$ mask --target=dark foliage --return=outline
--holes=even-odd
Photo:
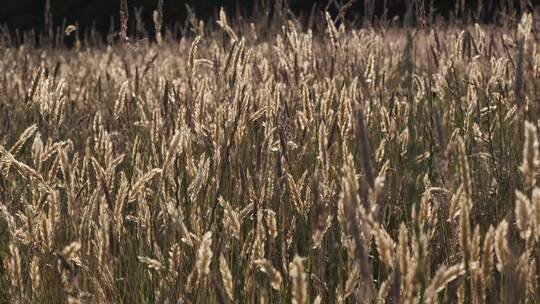
[[[50,0],[51,12],[54,26],[60,26],[77,22],[82,29],[94,27],[97,31],[103,34],[109,32],[112,21],[115,28],[118,24],[119,0]],[[410,1],[423,6],[426,14],[451,18],[457,17],[466,20],[473,20],[485,22],[497,21],[501,11],[508,12],[514,9],[517,14],[522,10],[533,10],[537,0],[527,1],[483,0],[479,11],[478,0],[466,0],[466,8],[456,11],[456,1],[423,0],[419,1]],[[190,6],[196,13],[199,18],[207,19],[213,17],[222,5],[227,11],[233,14],[249,15],[254,10],[260,10],[266,7],[271,10],[277,0],[190,0],[186,1],[172,0],[164,0],[164,23],[171,28],[175,25],[184,25],[187,14],[186,5]],[[39,31],[43,30],[45,22],[45,1],[25,0],[1,0],[0,5],[0,24],[6,25],[12,33],[16,29],[25,30],[33,29]],[[336,11],[339,4],[343,4],[349,2],[342,0],[289,0],[287,4],[291,11],[297,14],[308,14],[314,7],[323,8],[327,7],[332,11]],[[383,17],[385,10],[387,18],[403,17],[407,10],[407,0],[390,0],[388,1],[375,1],[373,15],[368,18]],[[142,16],[148,31],[152,33],[152,12],[157,6],[157,0],[131,0],[127,2],[132,11],[138,8],[142,8]],[[364,10],[365,5],[364,0],[356,0],[348,10],[347,18],[360,22],[366,17]],[[387,2],[386,11],[383,3]]]

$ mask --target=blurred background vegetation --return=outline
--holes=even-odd
[[[365,22],[369,19],[381,20],[383,17],[396,22],[402,21],[409,1],[419,7],[423,7],[427,15],[444,19],[460,19],[464,21],[497,22],[506,14],[520,14],[524,10],[532,11],[539,1],[535,0],[472,0],[460,1],[426,0],[322,0],[315,1],[297,0],[194,0],[187,1],[175,0],[164,0],[164,25],[171,29],[180,28],[185,25],[189,6],[198,18],[206,19],[211,18],[223,7],[232,15],[250,16],[254,11],[266,10],[271,13],[276,5],[283,5],[290,8],[291,12],[300,15],[309,16],[310,12],[326,8],[330,11],[336,11],[345,4],[352,2],[347,11],[347,18],[359,23]],[[99,32],[105,34],[118,26],[118,15],[120,0],[0,0],[0,23],[3,31],[9,30],[12,34],[17,29],[43,31],[46,21],[47,3],[50,8],[49,12],[55,28],[67,24],[73,24],[77,22],[82,31],[93,27]],[[150,34],[153,30],[152,13],[156,8],[158,0],[127,0],[132,16],[139,10],[146,27]]]

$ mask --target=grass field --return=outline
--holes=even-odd
[[[229,21],[222,13],[216,25],[193,21],[191,29],[181,40],[171,39],[166,30],[152,42],[127,36],[123,30],[115,43],[99,44],[70,26],[65,33],[77,39],[73,48],[24,45],[16,46],[4,36],[0,52],[0,303],[529,303],[539,303],[538,264],[540,260],[540,188],[536,188],[540,161],[537,130],[540,116],[540,50],[536,16],[525,15],[511,26],[465,25],[414,27],[356,27],[344,25],[322,13],[317,30],[305,30],[296,18],[282,16],[267,29],[267,22]]]

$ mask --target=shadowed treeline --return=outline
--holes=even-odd
[[[347,7],[346,15],[350,21],[361,23],[384,20],[402,21],[407,9],[409,1],[403,0],[319,0],[315,1],[297,0],[195,0],[183,1],[163,0],[163,26],[180,34],[179,29],[186,24],[190,9],[199,17],[206,20],[215,16],[220,7],[224,7],[229,14],[239,16],[249,16],[256,12],[267,11],[271,15],[276,7],[285,7],[297,15],[309,16],[311,12],[327,9],[335,14],[343,7]],[[37,33],[44,32],[45,28],[52,31],[64,29],[67,24],[78,24],[80,30],[83,35],[93,29],[103,35],[118,30],[120,0],[1,0],[0,5],[0,23],[4,32],[8,31],[12,34],[32,30]],[[416,13],[423,12],[429,22],[439,18],[464,21],[499,22],[507,16],[520,15],[523,10],[534,11],[534,1],[528,0],[511,1],[505,0],[477,0],[457,1],[411,0],[412,8]],[[134,29],[136,20],[132,17],[138,16],[146,32],[153,36],[154,29],[152,14],[157,6],[158,0],[127,0],[131,19],[130,28]]]

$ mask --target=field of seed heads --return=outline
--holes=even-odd
[[[329,14],[320,14],[319,29],[307,30],[293,17],[267,24],[228,20],[223,11],[213,25],[201,23],[180,39],[173,39],[164,31],[153,41],[130,38],[124,31],[116,42],[95,44],[78,36],[74,47],[36,47],[29,42],[16,46],[4,37],[0,42],[0,205],[0,303],[536,303],[540,301],[537,264],[540,260],[540,189],[537,184],[540,161],[537,132],[540,115],[540,46],[535,15],[525,14],[510,27],[479,25],[410,27],[357,27],[335,22]],[[80,35],[74,27],[65,35]]]

